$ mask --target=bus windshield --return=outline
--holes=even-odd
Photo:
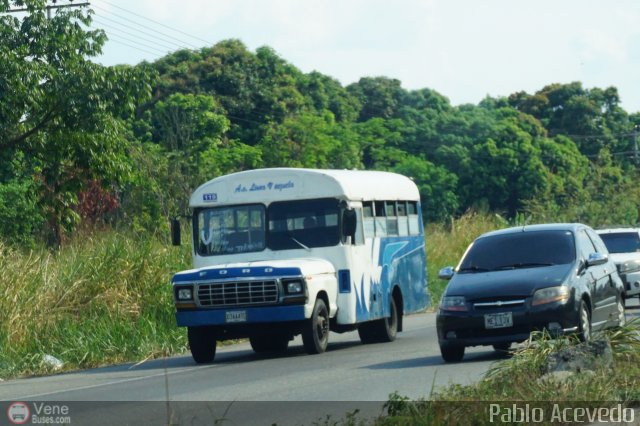
[[[261,251],[265,248],[265,207],[259,203],[255,205],[247,205],[204,209],[196,211],[194,221],[194,241],[197,241],[196,248],[198,254],[205,256]]]
[[[339,208],[337,199],[318,199],[314,200],[307,200],[280,202],[273,203],[269,206],[268,213],[269,232],[267,240],[269,248],[273,250],[281,250],[333,246],[337,245],[340,239],[339,234],[338,218]]]
[[[273,250],[282,250],[334,246],[340,242],[338,221],[339,209],[337,199],[316,199],[272,203],[267,210],[263,204],[233,206],[201,209],[195,212],[194,229],[197,254],[204,256],[234,254],[261,251],[268,247]]]

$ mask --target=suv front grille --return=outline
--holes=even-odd
[[[490,310],[499,309],[520,308],[524,306],[526,300],[523,298],[519,299],[501,299],[489,300],[477,301],[473,303],[474,309],[477,310]]]
[[[273,280],[267,281],[251,281],[202,284],[198,286],[197,296],[201,306],[212,307],[243,305],[273,304],[278,302],[278,288],[277,281]]]

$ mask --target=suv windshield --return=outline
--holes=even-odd
[[[613,233],[603,233],[599,234],[610,253],[627,253],[640,251],[640,236],[638,232],[617,232]]]
[[[194,238],[197,254],[205,256],[232,254],[261,251],[268,247],[273,250],[305,249],[338,245],[340,239],[338,222],[339,210],[337,199],[315,199],[272,203],[267,210],[263,204],[246,205],[199,209],[194,212]]]
[[[537,267],[571,263],[576,259],[573,234],[568,231],[529,231],[516,233],[501,234],[479,238],[472,245],[463,259],[459,268],[459,272],[480,272],[509,269]]]

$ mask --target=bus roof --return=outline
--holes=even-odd
[[[196,189],[190,199],[190,208],[198,207],[235,204],[268,203],[275,201],[318,198],[340,198],[351,200],[419,200],[419,193],[417,187],[409,178],[395,173],[376,171],[333,170],[293,168],[269,168],[238,172],[212,179]]]

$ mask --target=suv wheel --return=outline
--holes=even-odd
[[[440,349],[442,357],[446,362],[458,362],[462,360],[464,356],[465,348],[464,346],[444,344],[446,345],[441,344]]]

